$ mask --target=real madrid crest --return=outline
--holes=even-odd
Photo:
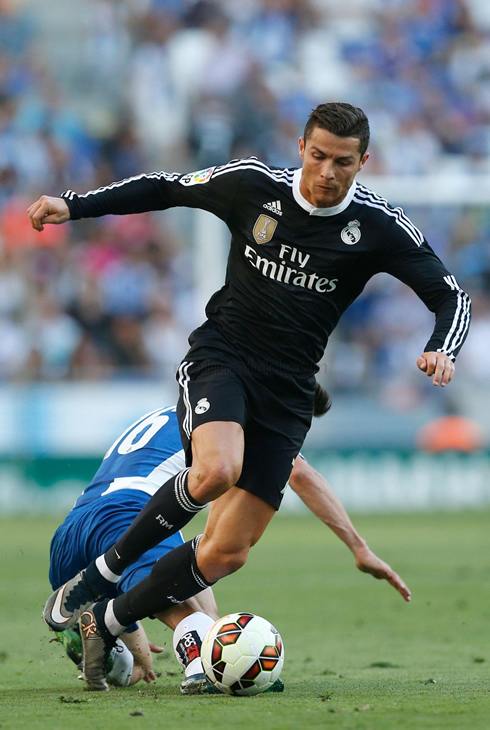
[[[277,226],[277,221],[270,217],[262,213],[258,218],[253,229],[254,240],[259,244],[263,244],[269,242],[272,238]]]
[[[342,230],[341,235],[342,240],[345,244],[349,245],[353,245],[359,242],[361,237],[360,222],[357,220],[353,220],[348,223],[346,227]]]

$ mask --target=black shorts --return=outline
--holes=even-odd
[[[255,367],[228,353],[225,357],[214,349],[210,350],[209,357],[192,361],[192,347],[186,359],[180,365],[177,374],[180,390],[177,412],[187,464],[192,462],[191,438],[193,429],[204,423],[220,421],[232,421],[240,424],[244,430],[245,442],[243,467],[237,486],[259,497],[278,510],[291,473],[293,464],[302,446],[311,423],[314,395],[314,376],[309,376],[307,382],[300,378]],[[204,353],[201,345],[199,355]]]

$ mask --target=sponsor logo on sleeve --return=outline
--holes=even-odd
[[[189,173],[180,178],[180,183],[185,186],[190,186],[207,183],[210,180],[215,169],[215,167],[211,167],[206,169],[195,172]]]

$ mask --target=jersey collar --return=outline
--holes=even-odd
[[[292,189],[295,200],[299,205],[311,215],[318,216],[331,216],[336,215],[344,211],[352,201],[356,187],[356,183],[355,180],[349,189],[345,198],[339,205],[332,207],[317,208],[307,201],[300,192],[300,184],[302,173],[302,169],[300,168],[294,172]]]

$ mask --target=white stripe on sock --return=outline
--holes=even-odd
[[[119,582],[121,575],[114,574],[108,567],[104,555],[97,557],[95,562],[98,570],[101,575],[107,580],[113,583]]]
[[[113,607],[114,599],[112,599],[107,605],[104,617],[104,621],[107,629],[113,636],[119,636],[127,628],[119,623],[116,618],[114,612]]]

